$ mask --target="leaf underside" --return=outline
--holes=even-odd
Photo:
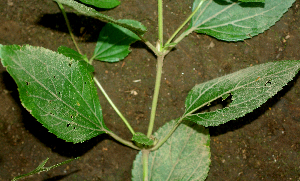
[[[208,174],[210,162],[210,139],[208,129],[205,129],[204,127],[191,122],[185,122],[179,125],[179,126],[170,138],[156,151],[150,152],[149,157],[149,162],[148,166],[149,174],[148,176],[149,180],[158,181],[175,180],[186,181],[184,180],[194,181],[198,181],[205,180]],[[143,179],[142,152],[139,152],[133,164],[132,175],[132,181],[142,181]],[[176,122],[173,120],[162,127],[153,135],[159,139],[163,138],[173,127]]]
[[[116,20],[111,17],[108,16],[100,13],[98,12],[94,9],[86,6],[73,0],[55,0],[55,1],[73,8],[74,9],[80,13],[87,16],[93,17],[105,22],[110,23],[116,24],[123,27],[128,29],[138,35],[142,35],[147,31],[145,26],[144,26],[139,22],[135,21],[135,23],[132,23],[122,22],[122,20]]]
[[[79,0],[82,2],[86,4],[92,5],[98,8],[106,8],[108,9],[113,8],[119,5],[120,3],[120,1],[116,0]]]
[[[45,127],[52,133],[58,137],[67,141],[75,143],[86,141],[108,130],[103,121],[102,112],[96,89],[90,70],[85,63],[71,59],[61,54],[39,47],[33,47],[28,45],[21,47],[16,44],[11,46],[3,46],[1,49],[1,55],[2,63],[9,73],[17,83],[21,101],[23,106]]]
[[[99,35],[99,36],[94,52],[94,56],[93,56],[95,59],[107,62],[116,62],[121,60],[125,58],[130,52],[129,48],[132,43],[140,39],[137,35],[133,33],[129,30],[120,26],[109,23],[108,22],[102,29]],[[123,22],[127,22],[129,23],[133,20],[125,20],[124,18]]]
[[[185,104],[186,108],[185,113],[186,119],[187,119],[201,125],[208,126],[216,126],[243,116],[247,113],[251,112],[260,106],[282,89],[296,74],[299,70],[300,66],[300,61],[294,61],[283,61],[267,63],[246,68],[234,73],[221,77],[212,80],[195,86],[189,93],[186,99]],[[232,101],[229,106],[212,112],[194,113],[201,108],[208,105],[213,101],[219,98],[227,98],[229,94],[232,96]]]
[[[229,0],[205,0],[201,7],[193,17],[189,26],[188,31],[207,34],[221,40],[230,41],[239,41],[250,38],[264,32],[264,31],[268,29],[275,24],[295,1],[296,0],[268,0],[264,3],[237,2]],[[201,0],[195,0],[193,6],[193,10],[197,7]]]

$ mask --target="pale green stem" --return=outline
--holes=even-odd
[[[148,163],[149,155],[150,151],[145,149],[143,151],[142,149],[142,154],[143,170],[143,181],[148,181],[149,177],[148,179]]]
[[[75,38],[72,32],[72,31],[69,21],[67,17],[67,15],[62,4],[58,2],[57,3],[58,5],[61,10],[65,20],[69,33],[76,48],[79,54],[80,52],[81,56],[82,54],[78,46],[76,40],[75,42]]]
[[[123,139],[112,132],[107,130],[105,132],[113,138],[119,142],[127,146],[137,150],[141,150],[140,148],[136,146],[131,142]]]
[[[159,51],[162,51],[163,45],[163,0],[158,0],[158,35],[160,47]]]
[[[132,134],[133,136],[135,133],[133,129],[129,123],[126,119],[118,109],[109,97],[102,86],[101,85],[99,81],[98,81],[96,77],[94,77],[94,80],[96,84],[99,88],[110,104],[119,116],[123,121]]]
[[[163,65],[164,55],[159,55],[157,58],[157,70],[155,86],[153,98],[151,110],[151,112],[149,124],[147,135],[147,136],[149,139],[152,134],[152,133],[154,125],[155,118],[157,105],[159,92],[160,88],[161,81],[162,69]]]
[[[205,0],[202,0],[198,5],[196,8],[191,14],[181,25],[173,34],[166,43],[167,46],[179,32],[190,20],[194,15],[200,8]]]

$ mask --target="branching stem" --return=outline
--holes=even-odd
[[[140,148],[136,146],[131,142],[123,139],[112,132],[107,130],[105,130],[106,133],[116,140],[125,145],[132,148],[137,150],[141,150]]]
[[[205,0],[202,0],[191,14],[180,26],[173,34],[166,43],[166,45],[168,45],[180,31],[190,20],[194,15],[200,8]],[[183,37],[181,39],[177,39],[177,41],[178,42],[173,42],[177,44],[178,43],[180,42],[178,41],[181,41]],[[185,34],[184,38],[186,36]]]

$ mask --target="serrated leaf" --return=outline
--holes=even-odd
[[[106,8],[108,9],[113,8],[119,5],[120,3],[120,1],[116,0],[79,0],[82,2],[86,4],[87,4],[100,8]]]
[[[201,126],[194,123],[189,122],[185,122],[179,125],[179,126],[169,139],[156,151],[150,152],[149,157],[149,166],[148,164],[149,172],[148,176],[149,180],[157,181],[174,180],[178,180],[183,181],[187,180],[192,181],[198,181],[205,180],[208,174],[210,162],[210,140],[208,130]],[[142,152],[139,152],[133,164],[132,175],[132,181],[142,181],[143,179]],[[173,120],[162,127],[154,134],[156,138],[160,139],[164,137],[174,126],[176,121]]]
[[[93,58],[99,60],[107,62],[116,62],[121,60],[125,58],[131,51],[129,50],[130,44],[131,44],[140,39],[138,36],[129,30],[120,26],[114,24],[108,23],[102,29],[99,35],[99,36],[94,52]],[[132,21],[128,20],[130,21],[123,20],[123,22],[127,22],[129,23]]]
[[[74,9],[80,13],[84,15],[93,17],[105,22],[110,23],[116,24],[123,27],[128,29],[138,35],[143,35],[146,31],[146,30],[145,26],[139,27],[141,26],[136,26],[137,23],[134,23],[122,22],[122,20],[116,20],[111,17],[108,16],[100,13],[98,12],[94,9],[86,6],[73,0],[53,0],[55,1],[73,8]],[[139,23],[140,25],[142,24],[140,23]],[[133,19],[132,21],[134,21]]]
[[[239,41],[250,38],[259,34],[270,28],[271,26],[275,24],[295,1],[296,0],[267,0],[263,5],[262,3],[236,2],[229,0],[219,1],[211,0],[207,0],[203,2],[201,7],[193,17],[189,26],[188,31],[190,32],[194,31],[198,33],[202,33],[207,34],[221,40],[230,41]],[[194,0],[193,10],[197,7],[201,0]]]
[[[12,179],[14,180],[11,181],[15,181],[26,177],[32,175],[37,174],[41,172],[48,171],[52,169],[68,163],[74,160],[80,158],[78,157],[76,158],[67,160],[58,164],[48,167],[45,167],[45,165],[49,159],[50,158],[45,159],[37,168],[30,172],[25,174],[20,175]]]
[[[140,132],[137,132],[133,135],[132,140],[138,143],[143,145],[150,146],[154,144],[154,140],[153,140],[149,138],[144,134]]]
[[[186,108],[185,113],[186,119],[205,126],[216,126],[243,116],[252,111],[260,106],[282,89],[295,75],[299,71],[300,65],[300,61],[280,61],[278,62],[272,62],[254,66],[239,71],[195,86],[189,93],[186,99],[185,104]],[[232,95],[232,101],[229,106],[215,111],[202,113],[193,113],[217,99],[228,95],[228,94]]]
[[[45,127],[52,133],[58,137],[67,141],[75,143],[86,141],[108,130],[103,121],[102,112],[95,85],[87,64],[67,57],[63,55],[41,47],[33,47],[28,45],[21,47],[17,45],[5,46],[1,48],[1,55],[2,63],[9,73],[17,83],[21,101],[23,106]]]

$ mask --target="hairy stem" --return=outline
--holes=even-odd
[[[78,46],[76,40],[75,42],[75,38],[72,32],[72,31],[69,21],[67,17],[67,15],[62,4],[56,1],[56,2],[61,10],[62,13],[64,17],[69,33],[76,48],[79,54],[80,52],[81,56],[82,54]]]
[[[159,55],[157,58],[157,70],[155,86],[153,98],[151,110],[150,120],[147,135],[147,136],[149,139],[152,134],[153,129],[154,125],[156,110],[157,106],[158,98],[160,87],[161,81],[162,69],[163,65],[164,55]]]
[[[150,151],[145,149],[143,151],[142,149],[142,154],[143,170],[143,181],[148,181],[149,177],[148,179],[148,163],[149,155]]]
[[[129,123],[126,119],[118,109],[107,94],[104,89],[101,85],[97,78],[95,77],[94,76],[94,80],[96,84],[99,88],[105,97],[116,112],[123,121],[132,134],[133,136],[135,133],[133,129]]]
[[[137,150],[141,150],[140,148],[136,146],[131,142],[123,139],[112,132],[107,130],[105,130],[106,133],[119,142],[129,147]]]

